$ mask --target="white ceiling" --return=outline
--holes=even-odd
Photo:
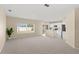
[[[14,5],[10,4],[6,4],[8,5],[5,4],[3,5],[1,5],[4,9],[6,13],[6,15],[10,16],[23,18],[28,19],[40,20],[49,21],[56,21],[60,20],[73,9],[76,8],[78,8],[79,6],[79,5],[75,4],[77,5],[73,4],[72,5],[70,4],[63,4],[65,5],[61,4],[53,4],[49,6],[51,7],[46,7],[42,4],[12,4]],[[13,11],[11,12],[7,11],[10,9]]]

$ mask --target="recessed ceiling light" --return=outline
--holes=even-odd
[[[12,10],[10,9],[7,11],[12,12]]]
[[[44,4],[44,6],[49,7],[49,4]]]

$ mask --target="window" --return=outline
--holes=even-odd
[[[35,32],[35,25],[33,24],[18,24],[17,27],[17,32],[24,33],[30,33]]]

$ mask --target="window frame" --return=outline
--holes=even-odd
[[[27,30],[23,31],[20,31],[18,28],[24,25],[28,26],[27,25],[31,23],[20,23],[16,25],[16,29],[17,33],[34,33],[35,31],[35,24],[31,24],[32,26],[33,31],[28,30],[27,32]],[[28,27],[29,29],[31,28],[29,27]]]

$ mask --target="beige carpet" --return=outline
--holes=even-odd
[[[1,53],[6,53],[17,54],[15,53],[20,54],[18,53],[23,54],[53,54],[51,53],[56,54],[54,53],[59,54],[63,53],[61,54],[68,53],[68,54],[75,53],[79,53],[79,49],[74,49],[65,43],[64,40],[55,38],[53,38],[38,36],[40,37],[33,37],[29,38],[17,39],[7,40],[3,49]]]

